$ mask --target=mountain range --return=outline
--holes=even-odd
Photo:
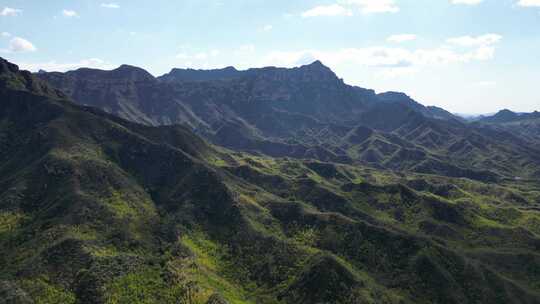
[[[377,94],[370,90],[347,85],[320,62],[294,69],[267,68],[238,71],[232,68],[210,71],[174,70],[158,79],[138,67],[124,66],[112,71],[81,69],[73,72],[31,74],[2,59],[0,68],[0,303],[274,303],[540,303],[540,166],[538,138],[526,125],[535,119],[490,120],[468,123],[439,108],[425,107],[400,92]]]
[[[376,94],[373,90],[347,85],[319,61],[312,64],[290,69],[272,67],[239,71],[231,67],[218,70],[190,70],[174,69],[169,73],[156,78],[142,69],[125,65],[113,71],[82,69],[65,73],[39,73],[35,75],[62,91],[78,103],[99,108],[128,120],[149,125],[183,124],[212,143],[237,150],[277,157],[309,158],[348,164],[359,164],[393,170],[427,173],[489,181],[505,178],[540,178],[537,138],[516,134],[514,129],[493,127],[489,117],[477,123],[469,123],[443,109],[423,106],[403,93],[391,92]],[[534,133],[528,128],[521,128],[520,132]]]

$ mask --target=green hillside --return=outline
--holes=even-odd
[[[77,105],[29,74],[20,72],[15,65],[2,60],[0,72],[0,303],[307,303],[540,303],[540,184],[533,180],[501,180],[491,183],[462,178],[388,170],[371,166],[286,157],[272,157],[229,150],[208,143],[182,126],[149,127],[126,121],[96,109]],[[370,143],[380,151],[385,150],[384,138],[377,134]]]

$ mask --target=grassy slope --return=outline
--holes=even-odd
[[[297,160],[260,157],[213,148],[181,127],[150,128],[126,122],[96,110],[79,107],[41,90],[35,91],[19,85],[2,88],[0,119],[0,267],[0,296],[20,302],[53,303],[206,303],[217,292],[230,303],[536,303],[540,300],[539,212],[540,188],[527,182],[496,185],[431,175],[402,174],[368,168]]]

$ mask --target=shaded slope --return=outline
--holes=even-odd
[[[276,68],[272,67],[239,71],[233,68],[206,71],[173,69],[169,74],[156,78],[138,68],[125,66],[112,71],[104,71],[83,69],[66,73],[38,73],[38,77],[65,91],[79,103],[91,105],[136,122],[153,125],[184,124],[213,143],[237,150],[264,154],[275,157],[314,158],[325,161],[365,164],[382,168],[430,173],[492,181],[500,177],[538,178],[539,159],[534,156],[538,151],[536,127],[526,127],[528,140],[510,139],[509,135],[465,123],[443,109],[423,106],[403,93],[391,92],[376,94],[371,90],[348,86],[318,60],[312,64],[292,69]],[[361,142],[351,136],[356,128],[373,128],[375,136]]]
[[[533,145],[539,148],[540,132],[540,113],[536,111],[531,113],[517,113],[507,110],[503,110],[492,116],[484,117],[476,122],[478,124],[483,126],[497,129],[509,132],[528,141],[530,145]]]
[[[209,145],[182,127],[147,127],[128,122],[97,110],[78,106],[56,96],[1,86],[0,132],[2,140],[0,194],[0,242],[1,292],[9,288],[11,297],[42,299],[46,303],[176,303],[190,293],[199,302],[220,298],[216,293],[232,303],[289,303],[333,302],[342,303],[538,303],[538,228],[539,189],[525,184],[509,184],[503,187],[444,177],[412,175],[405,177],[381,170],[292,159],[276,159],[226,151]],[[514,265],[515,259],[527,255],[527,262]],[[369,137],[358,128],[358,138]]]

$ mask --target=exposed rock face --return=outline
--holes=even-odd
[[[170,73],[156,78],[140,68],[125,65],[111,71],[85,69],[64,73],[41,73],[36,75],[63,91],[79,103],[97,107],[126,119],[149,125],[184,124],[211,142],[238,150],[260,153],[276,157],[315,158],[325,161],[368,164],[393,170],[408,170],[486,180],[493,180],[500,176],[511,177],[524,172],[526,176],[534,176],[539,171],[533,166],[540,166],[540,160],[527,151],[531,147],[537,152],[540,128],[529,125],[520,129],[528,137],[509,139],[511,129],[494,132],[492,127],[481,127],[466,123],[443,109],[423,106],[402,92],[389,92],[378,94],[371,90],[347,85],[318,60],[311,64],[291,69],[271,67],[240,71],[231,67],[214,70],[173,69]],[[372,130],[367,137],[352,136],[359,127]],[[512,160],[518,154],[527,168],[523,170]]]
[[[242,77],[244,74],[243,72],[239,71],[233,67],[227,67],[222,69],[206,70],[184,69],[178,69],[174,68],[168,73],[159,77],[160,80],[166,82],[198,81],[224,80]]]
[[[311,64],[291,69],[271,67],[238,71],[232,67],[216,70],[173,69],[170,73],[156,78],[140,68],[125,65],[111,71],[105,71],[90,69],[81,69],[65,73],[38,73],[37,75],[68,94],[80,103],[99,107],[123,117],[136,121],[156,125],[179,123],[192,124],[199,120],[199,125],[211,126],[215,120],[222,122],[231,118],[249,120],[253,126],[264,117],[301,115],[327,123],[341,123],[358,119],[360,114],[367,110],[378,101],[395,102],[408,105],[428,115],[431,111],[402,94],[394,93],[376,95],[373,91],[346,85],[327,67],[317,61]]]

